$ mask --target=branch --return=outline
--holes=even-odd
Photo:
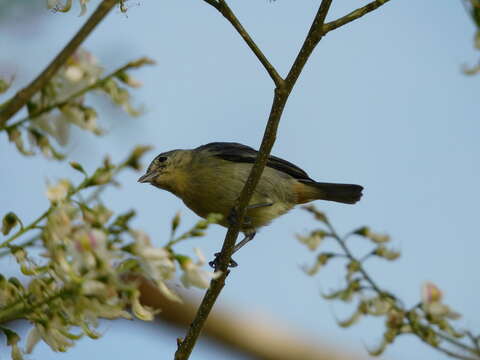
[[[277,87],[281,87],[283,80],[276,70],[253,40],[224,0],[221,0],[218,2],[211,0],[203,0],[218,10],[232,25],[237,31],[247,44],[265,68]]]
[[[217,307],[212,311],[204,328],[204,334],[215,341],[233,351],[241,353],[252,359],[273,360],[294,360],[298,359],[307,360],[357,360],[364,359],[364,357],[333,346],[322,339],[310,336],[294,329],[286,323],[282,323],[261,313],[252,313],[245,309],[239,309],[238,306],[231,305]],[[174,302],[165,297],[154,284],[142,277],[134,275],[130,278],[137,282],[141,295],[141,304],[160,310],[158,324],[163,326],[167,323],[182,328],[188,326],[198,307],[198,300],[189,293],[182,293],[183,303]],[[261,325],[257,322],[260,314]]]
[[[48,216],[53,209],[53,206],[51,206],[35,220],[32,223],[25,227],[23,227],[13,235],[11,236],[6,240],[1,243],[0,244],[0,248],[6,247],[7,246],[13,241],[25,233],[33,229],[35,229],[38,224],[44,219]]]
[[[391,0],[376,0],[362,7],[357,9],[346,15],[338,19],[331,22],[326,23],[323,30],[324,34],[325,34],[331,31],[349,23],[375,10],[386,3]]]
[[[5,126],[4,127],[0,126],[0,132],[4,130],[9,130],[13,128],[21,125],[30,120],[30,121],[35,119],[42,115],[53,110],[53,109],[60,108],[68,104],[77,98],[82,96],[88,92],[94,90],[103,86],[107,82],[111,79],[118,76],[124,72],[133,68],[138,68],[142,64],[154,64],[153,60],[146,58],[142,58],[130,62],[125,65],[114,71],[108,75],[81,89],[72,94],[66,99],[52,104],[37,110],[30,114],[26,117],[15,122],[15,123]]]
[[[326,17],[330,7],[332,0],[323,0],[311,26],[308,34],[285,80],[288,86],[291,90],[296,82],[303,68],[314,49],[322,38],[324,34],[323,30]]]
[[[67,60],[77,49],[86,38],[103,19],[118,1],[116,0],[104,0],[97,8],[87,21],[82,27],[56,57],[52,61],[36,79],[31,82],[28,86],[17,92],[13,98],[0,108],[0,126],[5,125],[8,120],[13,116],[29,101],[32,96],[45,86],[52,77]]]
[[[332,0],[323,0],[300,52],[290,71],[289,75],[293,73],[298,75],[287,78],[288,84],[282,82],[280,86],[276,87],[272,106],[258,155],[240,195],[234,207],[233,215],[235,220],[228,230],[218,260],[218,266],[216,270],[221,272],[220,277],[212,281],[202,301],[195,317],[183,341],[179,341],[179,345],[175,355],[175,360],[188,359],[215,302],[225,284],[225,280],[229,272],[228,267],[233,249],[243,220],[246,208],[259,181],[276,138],[276,133],[283,110],[293,87],[310,54],[321,39],[321,31]]]
[[[464,360],[480,360],[480,351],[476,348],[468,346],[455,338],[456,335],[452,335],[452,329],[448,323],[436,321],[434,317],[430,318],[428,312],[425,312],[424,320],[428,322],[427,324],[422,323],[415,314],[416,307],[422,309],[421,302],[409,310],[407,310],[400,299],[377,284],[366,270],[363,264],[363,259],[358,259],[348,247],[346,242],[349,237],[354,234],[368,237],[372,240],[373,238],[363,234],[361,235],[358,231],[352,232],[343,237],[339,235],[329,220],[323,213],[319,212],[312,206],[304,206],[303,208],[313,214],[317,220],[321,221],[328,228],[328,236],[335,240],[341,248],[351,264],[356,264],[354,272],[359,273],[362,277],[360,280],[368,283],[368,289],[377,294],[379,299],[387,297],[391,299],[395,303],[390,303],[391,309],[397,314],[401,314],[401,319],[393,320],[394,318],[385,311],[384,313],[373,313],[368,311],[357,310],[356,314],[361,315],[369,314],[377,316],[382,315],[386,316],[387,331],[385,332],[382,346],[380,352],[374,351],[375,354],[380,355],[384,350],[387,344],[393,343],[395,337],[407,333],[417,336],[421,341],[440,352],[452,357]],[[445,341],[456,348],[454,351],[442,346],[437,338]],[[357,289],[360,299],[369,299],[360,292],[365,286],[360,285]],[[349,326],[355,322],[352,316],[346,325],[341,326]],[[329,295],[330,299],[337,298],[347,302],[346,298],[342,298],[337,296],[333,297]],[[403,325],[409,324],[410,330],[402,330]],[[433,328],[436,325],[438,329]]]

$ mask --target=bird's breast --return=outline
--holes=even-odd
[[[189,176],[181,193],[177,194],[191,210],[201,217],[205,217],[212,213],[218,213],[223,215],[223,220],[220,224],[226,227],[230,226],[227,220],[229,214],[245,183],[251,168],[251,164],[225,162],[215,168],[203,168],[194,172],[195,176]],[[251,208],[246,211],[246,221],[241,230],[256,229],[267,224],[275,218],[290,210],[295,204],[294,196],[292,188],[293,183],[290,178],[279,176],[274,169],[266,168],[255,190],[250,202]]]

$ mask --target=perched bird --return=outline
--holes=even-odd
[[[189,150],[178,149],[159,154],[150,164],[145,174],[137,180],[142,183],[149,183],[159,188],[169,191],[182,199],[185,204],[198,215],[205,218],[209,213],[219,213],[224,215],[220,225],[229,226],[228,217],[236,200],[244,185],[257,156],[258,152],[252,148],[238,143],[214,142]],[[317,182],[310,178],[306,172],[290,162],[274,156],[270,156],[245,213],[245,221],[240,228],[246,237],[236,245],[233,252],[235,252],[255,236],[257,229],[268,224],[274,219],[287,212],[296,205],[319,199],[349,204],[353,204],[361,199],[363,187],[358,185]]]

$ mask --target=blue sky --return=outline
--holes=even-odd
[[[421,284],[429,279],[445,291],[445,301],[464,315],[459,324],[474,329],[480,329],[478,253],[478,208],[480,193],[478,98],[480,77],[465,77],[461,72],[462,63],[474,63],[480,55],[473,50],[474,29],[459,1],[428,0],[413,2],[395,0],[373,13],[326,36],[313,54],[289,100],[282,119],[273,153],[297,164],[316,180],[359,183],[365,187],[363,200],[355,206],[317,202],[341,233],[363,225],[390,234],[403,256],[393,264],[375,260],[368,266],[380,284],[402,297],[407,305],[419,300]],[[141,118],[130,120],[121,112],[111,108],[100,121],[110,132],[103,139],[77,132],[67,150],[69,157],[92,169],[107,151],[118,161],[137,143],[155,145],[155,150],[147,158],[169,149],[194,147],[212,141],[237,141],[258,148],[272,99],[273,87],[267,74],[230,25],[210,7],[199,0],[187,2],[161,1],[132,2],[126,15],[115,9],[84,45],[111,71],[132,59],[147,55],[157,61],[157,66],[138,71],[135,76],[145,84],[134,97],[147,110]],[[348,314],[348,308],[325,302],[318,292],[342,285],[343,269],[333,267],[311,279],[303,274],[299,266],[311,262],[315,256],[296,241],[293,234],[313,229],[318,225],[304,212],[296,209],[264,229],[235,258],[241,266],[232,273],[219,301],[221,305],[266,313],[318,338],[360,353],[381,338],[382,323],[368,320],[348,330],[338,328],[334,319]],[[0,55],[0,66],[18,71],[16,86],[22,86],[40,71],[86,19],[77,17],[78,8],[67,14],[54,14],[40,8],[38,17],[28,17],[21,12],[0,24]],[[282,75],[286,73],[300,46],[318,6],[318,1],[243,1],[230,2],[238,17]],[[20,157],[2,134],[0,138],[0,160],[3,165],[0,180],[2,212],[13,210],[28,221],[48,205],[44,193],[45,180],[74,175],[68,164]],[[175,338],[184,332],[170,329],[160,333],[137,322],[106,323],[102,341],[86,340],[59,358],[78,359],[110,352],[114,345],[119,359],[129,359],[133,356],[170,358],[175,346]],[[177,198],[166,192],[136,183],[137,174],[123,174],[121,190],[106,191],[105,201],[118,212],[133,207],[140,209],[135,225],[149,232],[159,245],[168,234],[170,218],[181,209],[185,227],[197,219]],[[387,350],[384,359],[420,358],[428,360],[444,358],[411,337],[401,338]],[[220,249],[225,230],[217,226],[203,239],[182,245],[186,252],[196,245],[209,255]],[[364,3],[348,0],[334,2],[329,19],[333,19]],[[192,359],[225,358],[206,341],[196,351]],[[52,356],[44,345],[32,357],[40,359]],[[97,2],[91,1],[89,14]]]

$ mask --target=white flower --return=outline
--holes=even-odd
[[[69,137],[69,122],[65,121],[64,117],[61,113],[57,116],[45,115],[39,116],[31,125],[41,130],[54,137],[57,142],[62,146],[66,145]]]
[[[131,299],[132,305],[132,310],[136,317],[144,321],[151,321],[154,319],[155,311],[152,309],[148,307],[142,305],[139,300],[140,296],[139,290],[135,291]]]
[[[36,326],[34,326],[29,332],[27,336],[26,344],[25,349],[25,353],[29,354],[32,353],[33,349],[36,345],[41,339],[41,335]]]
[[[102,282],[97,280],[87,280],[82,283],[82,293],[85,295],[101,295],[106,293],[107,289],[106,285]]]
[[[61,321],[56,318],[52,320],[45,326],[37,323],[35,326],[39,334],[45,343],[46,343],[50,346],[52,350],[64,352],[70,347],[74,345],[73,341],[63,334],[64,332],[68,332],[64,325],[61,325]],[[34,334],[35,337],[39,335]]]
[[[430,304],[436,302],[440,302],[442,299],[443,294],[442,293],[440,289],[434,284],[430,282],[425,282],[422,287],[421,292],[422,303],[426,304]]]
[[[60,108],[61,114],[58,120],[67,123],[72,123],[82,128],[90,131],[95,133],[99,131],[97,124],[97,113],[90,108],[88,108],[72,105],[66,105]]]
[[[453,311],[446,305],[442,303],[442,299],[443,295],[440,289],[434,284],[430,282],[425,282],[422,287],[421,292],[422,302],[422,306],[423,310],[433,316],[444,317],[454,319],[458,319],[461,315]]]
[[[84,76],[84,72],[80,66],[76,65],[69,65],[71,66],[67,66],[64,72],[65,77],[70,81],[72,82],[76,82],[80,81],[83,77]]]
[[[149,236],[142,231],[132,230],[131,233],[135,241],[134,250],[134,254],[138,256],[145,274],[151,278],[155,283],[160,291],[168,298],[173,301],[181,302],[179,296],[172,291],[165,285],[164,281],[173,278],[176,269],[175,264],[172,260],[168,251],[164,248],[156,248],[151,245]]]
[[[304,244],[312,251],[316,250],[322,241],[326,236],[326,233],[323,231],[316,231],[309,234],[311,235],[305,236],[299,235],[297,234],[296,236],[299,241]]]
[[[77,270],[84,268],[91,269],[94,271],[99,261],[103,261],[105,263],[109,263],[113,260],[114,254],[107,249],[106,244],[107,237],[105,233],[98,229],[82,228],[75,232],[72,244],[74,248],[70,252],[73,256],[73,264]]]
[[[17,343],[13,344],[12,343],[11,348],[12,348],[11,355],[12,360],[23,360],[24,358],[20,349]]]
[[[79,49],[68,59],[66,65],[55,75],[54,79],[59,89],[59,98],[54,101],[61,101],[67,99],[74,93],[96,82],[100,77],[103,72],[103,68],[98,64],[98,60],[89,52],[83,49]],[[81,104],[83,101],[83,97],[79,97],[75,102]]]
[[[66,199],[70,186],[70,182],[65,179],[61,179],[56,185],[52,186],[51,185],[47,186],[46,197],[52,202],[59,202]]]
[[[102,67],[98,65],[98,61],[96,57],[91,53],[83,49],[79,49],[73,56],[70,60],[70,66],[76,66],[82,74],[82,79],[87,83],[82,85],[92,85],[96,80],[98,80],[103,71]],[[87,1],[85,0],[81,0],[83,5],[85,5]],[[67,67],[65,71],[69,68]]]
[[[195,247],[194,251],[197,256],[199,260],[195,264],[189,257],[180,263],[181,267],[184,272],[183,273],[180,279],[183,285],[188,288],[191,286],[194,286],[199,288],[204,289],[208,288],[211,280],[220,276],[220,272],[215,273],[211,271],[207,271],[201,268],[205,263],[205,258],[199,249]]]
[[[79,16],[81,16],[85,14],[87,10],[87,8],[86,4],[87,4],[89,0],[80,0],[81,12]]]
[[[47,8],[52,9],[56,11],[65,12],[69,11],[72,5],[72,0],[67,0],[64,6],[60,3],[63,1],[59,0],[47,0]]]
[[[65,240],[70,234],[72,230],[72,218],[74,209],[69,203],[63,203],[59,206],[49,215],[47,225],[48,240],[54,245],[64,244]]]

